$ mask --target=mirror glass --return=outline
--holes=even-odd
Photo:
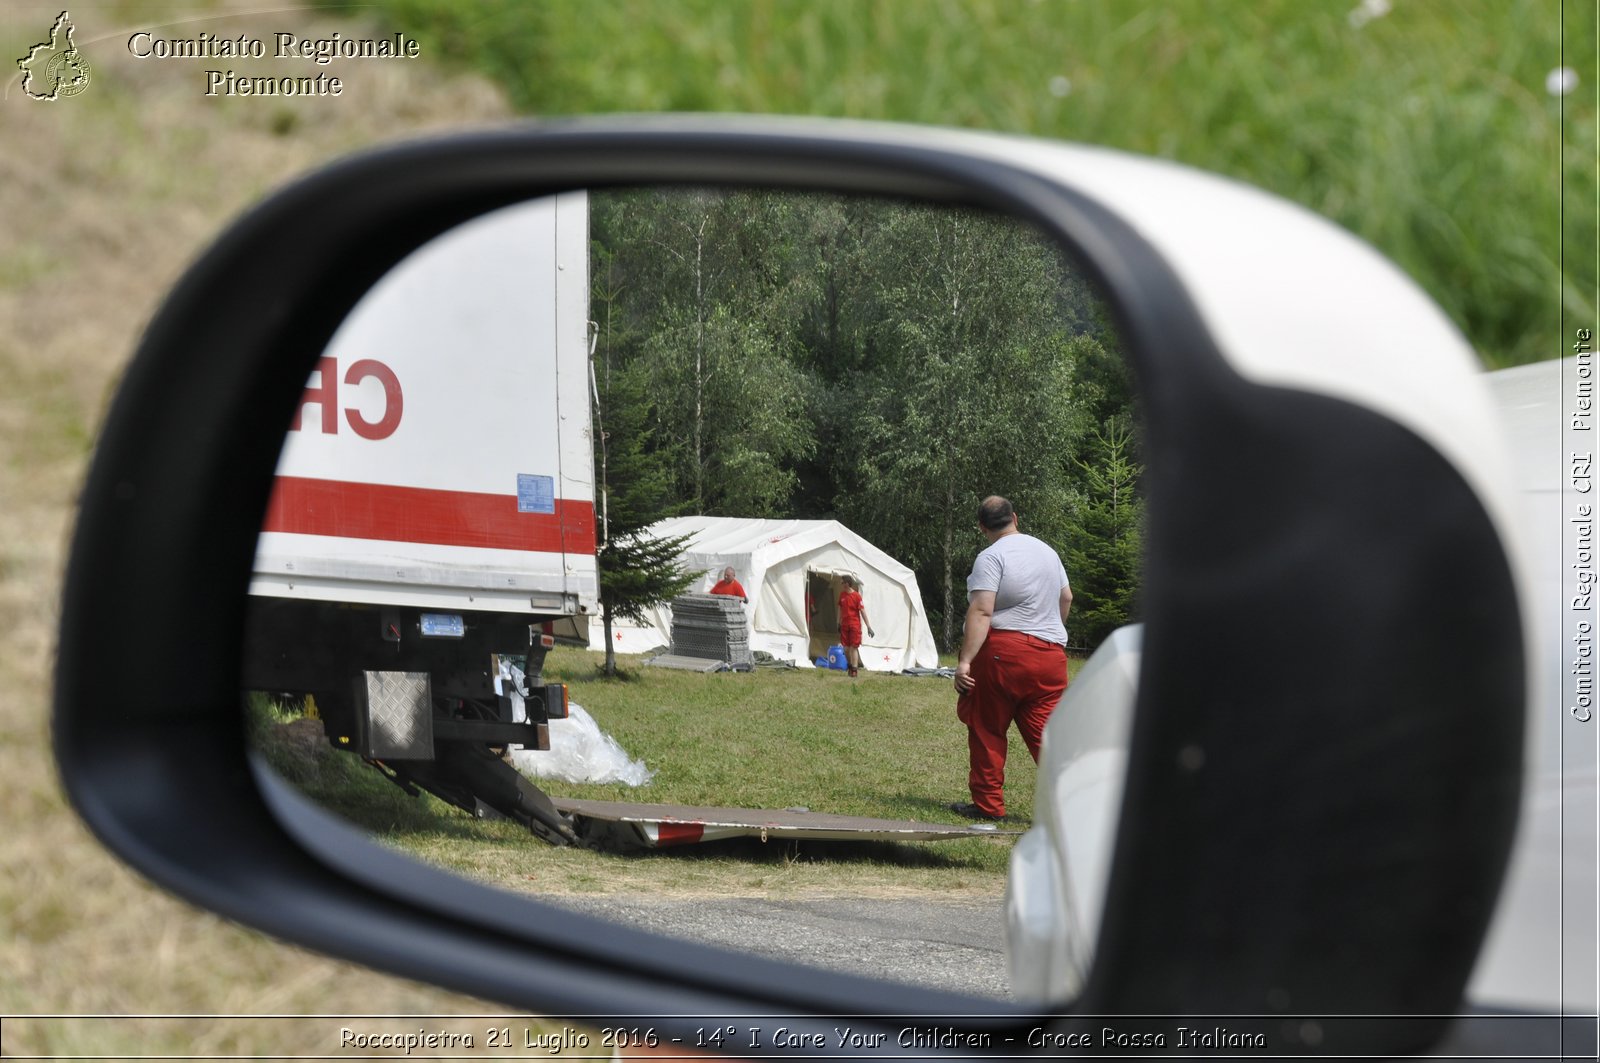
[[[1072,672],[1138,614],[1142,468],[1129,379],[1106,305],[1058,247],[1023,223],[978,209],[882,199],[741,188],[650,187],[564,194],[495,211],[429,242],[397,266],[351,311],[313,371],[287,434],[252,583],[243,699],[253,743],[271,768],[326,807],[415,858],[504,889],[653,931],[799,963],[1004,1000],[1039,995],[1007,986],[1004,891],[1012,851],[1047,787],[1016,727],[1008,731],[1001,821],[951,810],[969,801],[969,740],[953,682],[976,555],[991,545],[977,510],[989,494],[1010,500],[1020,532],[1044,542],[1071,579],[1066,661]],[[1078,923],[1050,931],[1089,954],[1121,780],[1096,755],[1120,733],[1104,725],[1077,743],[1089,780],[1064,798]],[[1016,620],[1008,582],[995,601],[994,631]]]

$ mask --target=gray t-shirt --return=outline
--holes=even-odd
[[[1068,638],[1060,613],[1060,591],[1069,585],[1065,568],[1055,551],[1041,540],[1022,533],[1012,533],[998,539],[978,555],[967,581],[969,597],[973,591],[992,591],[997,594],[990,628],[1024,633],[1065,646]]]

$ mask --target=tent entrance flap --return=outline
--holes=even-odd
[[[828,648],[840,642],[840,629],[837,599],[844,589],[842,574],[822,570],[808,569],[806,575],[806,608],[809,624],[808,656],[812,660],[826,656]]]

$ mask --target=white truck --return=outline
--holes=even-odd
[[[445,233],[403,260],[364,297],[337,331],[310,378],[288,432],[256,556],[244,662],[246,688],[313,695],[331,743],[366,758],[409,791],[419,786],[474,814],[511,816],[552,842],[574,841],[569,818],[500,758],[507,744],[549,749],[548,719],[566,716],[566,689],[541,681],[542,659],[561,628],[598,611],[593,462],[590,431],[587,196],[578,192],[504,208]],[[525,677],[517,688],[510,663]]]

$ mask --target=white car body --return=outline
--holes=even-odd
[[[1583,702],[1572,650],[1562,642],[1573,603],[1582,601],[1576,569],[1563,561],[1575,533],[1562,527],[1564,432],[1570,423],[1579,364],[1570,360],[1519,367],[1484,375],[1500,428],[1483,434],[1508,441],[1519,492],[1515,516],[1530,550],[1530,626],[1535,643],[1527,767],[1516,847],[1498,908],[1466,995],[1471,1007],[1540,1014],[1593,1015],[1596,1009],[1596,726],[1568,709]],[[1014,849],[1006,903],[1008,966],[1013,992],[1022,1002],[1057,1006],[1078,994],[1092,962],[1117,825],[1140,665],[1141,627],[1131,626],[1113,633],[1076,678],[1044,733],[1033,826]]]

